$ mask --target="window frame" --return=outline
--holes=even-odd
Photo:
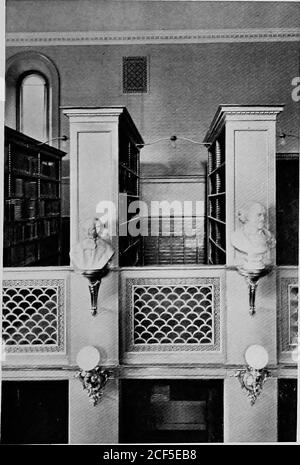
[[[48,84],[48,105],[49,113],[48,144],[60,149],[60,142],[58,138],[60,137],[60,79],[58,71],[54,63],[46,56],[38,52],[32,51],[26,51],[20,52],[8,58],[6,64],[6,98],[5,119],[6,125],[14,129],[18,130],[18,102],[19,96],[17,91],[20,80],[27,74],[31,74],[33,71],[42,75],[46,80]]]
[[[50,89],[49,82],[46,76],[41,72],[33,69],[27,71],[21,75],[19,77],[17,81],[16,90],[16,127],[18,132],[23,132],[22,127],[22,120],[23,116],[21,99],[22,97],[22,85],[25,79],[30,76],[37,76],[41,77],[44,81],[46,89],[46,98],[44,104],[45,108],[44,109],[44,121],[46,126],[45,131],[45,140],[50,139],[51,129],[51,125],[50,118],[51,112]]]

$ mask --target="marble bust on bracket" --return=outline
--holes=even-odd
[[[270,231],[266,228],[266,208],[258,202],[252,203],[246,208],[239,211],[238,215],[241,225],[231,236],[231,243],[238,253],[237,256],[237,265],[248,271],[262,270],[271,265],[271,249],[275,247],[276,242],[274,237]]]
[[[100,270],[104,268],[113,256],[114,252],[109,239],[107,227],[101,218],[94,218],[91,220],[87,220],[83,227],[83,239],[74,245],[71,250],[70,254],[72,262],[76,268],[86,271],[89,270]]]
[[[82,275],[88,279],[91,301],[91,312],[94,317],[97,313],[97,302],[99,289],[102,279],[108,272],[108,265],[114,253],[110,240],[107,225],[104,217],[100,218],[97,217],[87,221],[84,226],[83,239],[75,244],[70,251],[71,260],[74,267],[81,271]]]
[[[246,208],[240,210],[238,214],[241,225],[231,236],[231,242],[236,252],[236,260],[237,270],[241,275],[245,277],[248,284],[249,292],[249,311],[250,315],[256,314],[255,305],[255,299],[256,289],[259,279],[269,273],[272,268],[271,249],[275,247],[276,242],[274,237],[266,226],[266,210],[264,206],[259,203],[252,203]]]

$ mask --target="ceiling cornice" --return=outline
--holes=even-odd
[[[300,41],[300,28],[281,28],[277,29],[271,28],[264,28],[260,29],[220,29],[198,30],[166,30],[144,31],[107,31],[45,32],[10,32],[6,34],[6,46],[41,46],[74,45],[121,45],[144,44],[176,44],[199,43],[269,42],[279,42]]]

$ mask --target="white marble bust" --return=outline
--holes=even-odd
[[[234,248],[239,252],[237,261],[240,261],[237,264],[248,270],[260,270],[271,264],[270,250],[275,246],[275,238],[265,226],[265,220],[266,210],[264,206],[259,203],[252,203],[246,208],[239,211],[238,216],[242,226],[232,234],[231,241]]]
[[[70,256],[73,264],[80,270],[99,270],[105,267],[115,252],[110,244],[108,231],[103,222],[100,218],[95,218],[86,222],[83,229],[83,239],[73,246],[70,252]]]

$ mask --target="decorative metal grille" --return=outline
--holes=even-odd
[[[298,342],[298,289],[297,278],[282,278],[280,281],[280,302],[279,327],[281,346],[281,350],[284,352],[292,351],[296,346]]]
[[[158,279],[154,280],[150,279],[127,280],[127,306],[129,310],[127,324],[130,334],[126,335],[127,349],[139,351],[152,350],[158,351],[169,350],[200,350],[215,351],[220,349],[220,285],[219,278],[193,278],[185,280],[171,279],[172,280]]]
[[[65,343],[64,330],[65,327],[64,316],[65,280],[18,280],[3,281],[2,337],[8,352],[63,352]]]
[[[147,79],[147,57],[138,56],[140,57],[123,57],[123,93],[146,93],[148,84]]]

